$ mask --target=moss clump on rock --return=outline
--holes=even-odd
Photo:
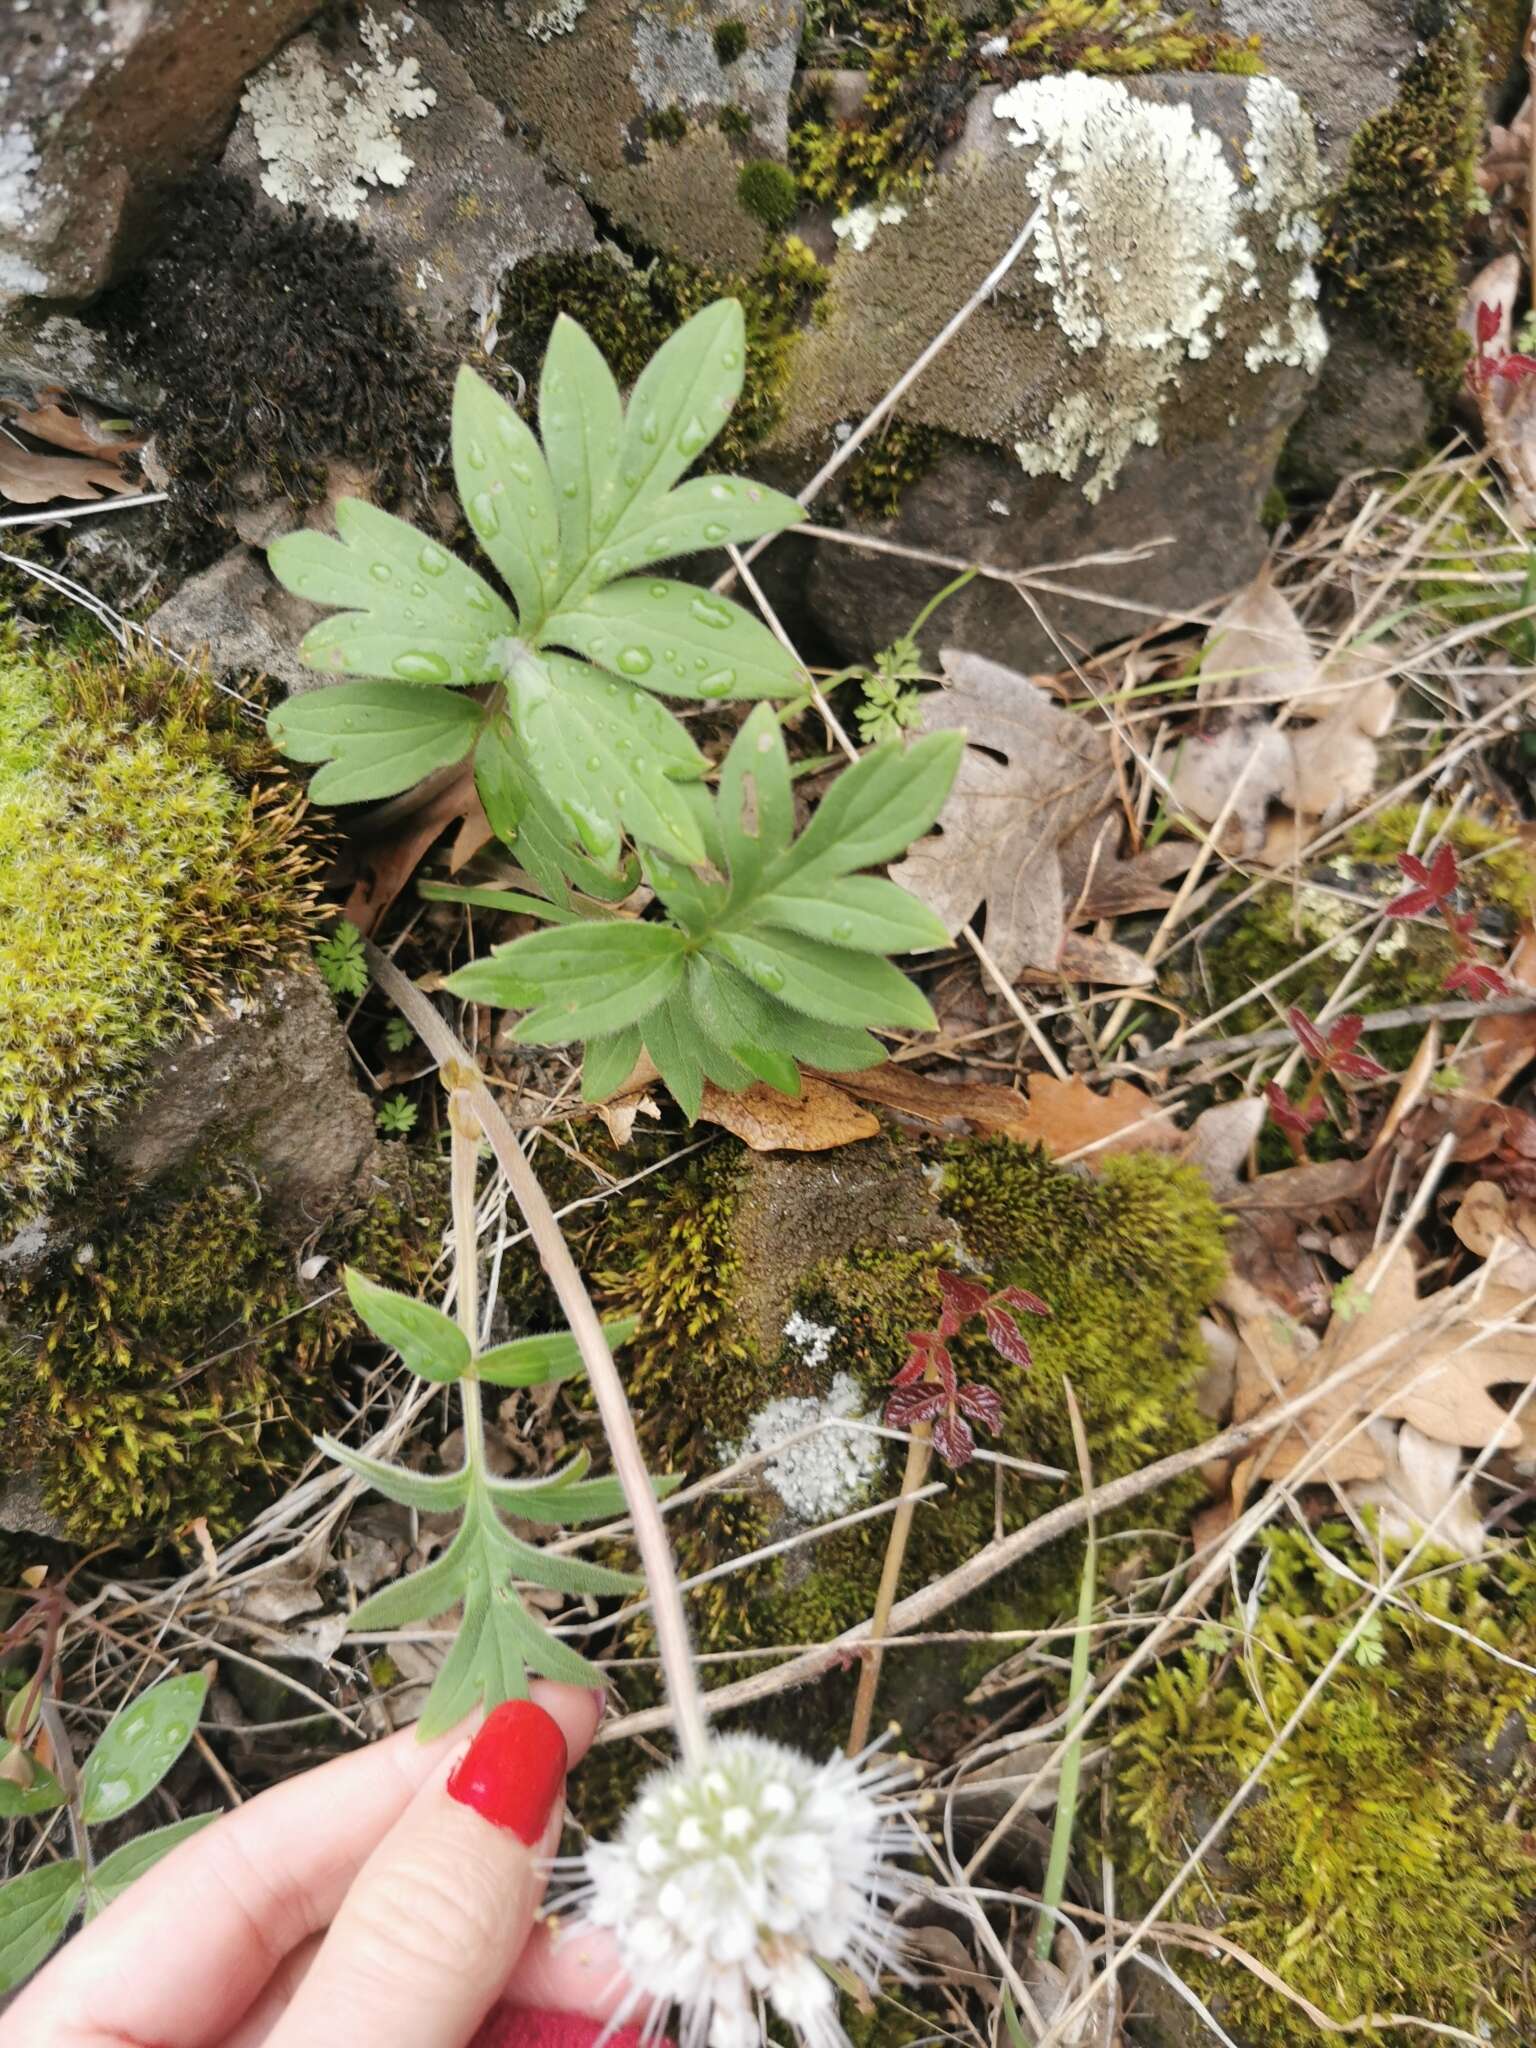
[[[1385,1605],[1295,1730],[1170,1916],[1218,1929],[1344,2026],[1372,2013],[1403,2013],[1493,2041],[1529,2040],[1536,2021],[1529,1961],[1536,1939],[1536,1807],[1530,1775],[1514,1765],[1525,1736],[1536,1735],[1536,1685],[1527,1668],[1536,1654],[1536,1561],[1528,1544],[1480,1563],[1423,1559],[1401,1604]],[[1111,1779],[1112,1846],[1133,1914],[1144,1909],[1261,1758],[1362,1612],[1362,1585],[1326,1567],[1306,1534],[1288,1532],[1268,1538],[1269,1573],[1255,1623],[1223,1656],[1196,1649],[1161,1666],[1139,1685],[1116,1740],[1121,1760]],[[1320,2031],[1303,2010],[1234,1961],[1186,1946],[1176,1958],[1180,1974],[1236,2038],[1271,2048],[1313,2048]],[[1321,1541],[1368,1584],[1378,1568],[1342,1523],[1319,1531]],[[1380,2044],[1396,2034],[1367,2028],[1354,2038]]]
[[[931,427],[893,417],[881,433],[870,438],[847,465],[842,476],[842,500],[860,519],[888,519],[897,516],[906,488],[928,474],[955,438]]]
[[[642,264],[609,246],[590,254],[559,254],[520,262],[507,280],[503,291],[503,357],[533,385],[554,320],[562,311],[581,322],[603,353],[621,384],[630,385],[657,349],[685,320],[719,297],[734,296],[741,302],[747,326],[744,390],[710,455],[713,466],[739,468],[781,417],[789,384],[796,336],[806,313],[824,287],[825,273],[810,250],[795,237],[787,237],[751,275],[727,275],[658,254]]]
[[[269,778],[273,761],[259,727],[243,722],[205,676],[154,657],[123,657],[113,648],[66,660],[12,642],[0,645],[0,1128],[0,1205],[32,1206],[77,1177],[79,1144],[92,1123],[122,1106],[151,1052],[221,995],[249,987],[266,967],[304,951],[315,923],[316,859],[290,786]]]
[[[340,458],[370,474],[370,495],[388,504],[431,476],[447,406],[447,371],[424,331],[401,307],[391,269],[355,226],[322,217],[287,215],[267,205],[238,180],[210,172],[191,183],[167,211],[161,252],[106,306],[107,325],[132,360],[165,388],[165,403],[155,425],[156,448],[171,477],[172,511],[191,539],[210,545],[208,527],[225,525],[241,504],[280,497],[302,507],[325,495],[328,459]]]
[[[745,23],[738,19],[728,18],[717,23],[712,32],[712,43],[716,57],[722,66],[728,66],[743,55],[749,44],[749,32]]]
[[[1468,347],[1456,324],[1462,298],[1460,272],[1467,227],[1477,193],[1475,170],[1484,121],[1477,34],[1465,21],[1454,21],[1432,36],[1402,74],[1393,104],[1365,122],[1352,141],[1345,180],[1329,208],[1322,265],[1328,294],[1360,315],[1367,332],[1411,361],[1441,404],[1448,400],[1460,379]]]
[[[744,165],[737,180],[738,200],[745,210],[771,230],[783,228],[794,218],[799,206],[798,187],[792,174],[785,166],[771,159],[758,159]]]
[[[333,1414],[331,1366],[356,1321],[328,1275],[309,1286],[297,1278],[294,1253],[254,1177],[238,1159],[202,1155],[165,1185],[79,1208],[41,1266],[7,1284],[0,1328],[0,1421],[9,1472],[26,1471],[72,1541],[170,1540],[200,1516],[216,1538],[238,1529],[248,1497],[291,1481],[311,1453],[310,1432]],[[397,1151],[371,1205],[335,1219],[305,1250],[358,1264],[408,1285],[419,1263],[429,1221],[411,1186],[408,1155]]]

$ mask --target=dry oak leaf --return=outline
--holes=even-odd
[[[1267,562],[1250,584],[1229,601],[1210,628],[1201,654],[1198,698],[1201,703],[1235,701],[1266,703],[1283,702],[1305,694],[1315,682],[1318,665],[1305,629],[1286,596],[1272,585],[1272,566]]]
[[[801,1074],[801,1095],[791,1098],[760,1082],[734,1095],[706,1081],[700,1111],[700,1119],[722,1126],[753,1150],[811,1152],[831,1149],[879,1135],[879,1120],[833,1083],[810,1074]]]
[[[1492,1268],[1500,1285],[1536,1295],[1536,1201],[1510,1198],[1496,1182],[1484,1180],[1469,1187],[1451,1223],[1459,1241]]]
[[[61,498],[73,501],[95,501],[105,494],[127,495],[136,489],[114,462],[67,455],[56,455],[26,446],[0,428],[0,496],[18,505],[47,505]]]
[[[54,388],[40,394],[40,402],[27,410],[12,402],[3,408],[10,424],[34,439],[73,453],[112,458],[139,451],[144,445],[142,437],[110,430],[93,413],[59,403],[67,396],[60,388]]]
[[[1312,1446],[1341,1438],[1308,1471],[1308,1480],[1382,1480],[1388,1467],[1380,1444],[1356,1424],[1366,1417],[1407,1422],[1437,1443],[1477,1449],[1518,1446],[1521,1431],[1489,1391],[1492,1387],[1536,1381],[1536,1327],[1505,1327],[1531,1308],[1528,1293],[1490,1281],[1435,1327],[1434,1299],[1420,1303],[1412,1253],[1383,1247],[1362,1262],[1349,1283],[1349,1310],[1337,1309],[1321,1342],[1314,1344],[1307,1331],[1279,1316],[1239,1316],[1239,1354],[1233,1420],[1245,1423],[1324,1384],[1344,1367],[1371,1358],[1354,1376],[1327,1390],[1233,1474],[1233,1494],[1240,1504],[1253,1477],[1284,1478],[1312,1455]]]
[[[1103,1095],[1094,1092],[1085,1077],[1075,1076],[1062,1082],[1047,1074],[1034,1074],[1029,1081],[1028,1116],[1019,1136],[1026,1142],[1042,1144],[1055,1158],[1088,1152],[1093,1159],[1114,1152],[1179,1149],[1185,1140],[1171,1116],[1134,1083],[1117,1078]]]
[[[948,687],[923,699],[922,728],[927,731],[964,729],[968,744],[936,830],[890,870],[891,878],[931,906],[953,936],[986,904],[986,947],[1011,982],[1026,968],[1060,970],[1068,920],[1089,879],[1114,800],[1115,786],[1109,737],[1081,716],[1060,709],[1024,675],[964,650],[945,649],[940,659]]]

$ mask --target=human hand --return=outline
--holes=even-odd
[[[463,1729],[426,1745],[408,1731],[274,1787],[177,1847],[88,1926],[39,1973],[0,2022],[2,2048],[344,2048],[467,2048],[486,2021],[479,2048],[577,2048],[584,2031],[555,2013],[605,2018],[624,1995],[612,1948],[596,1933],[558,1942],[534,1920],[562,1823],[566,1767],[586,1753],[601,1713],[597,1694],[536,1681],[532,1700],[496,1708],[471,1741]],[[502,2005],[547,2010],[548,2020],[516,2019]]]

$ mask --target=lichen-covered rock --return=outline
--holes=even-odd
[[[739,201],[739,172],[751,160],[785,161],[790,90],[802,23],[801,0],[708,0],[701,6],[690,0],[565,0],[550,6],[539,0],[429,0],[420,10],[463,57],[478,87],[533,139],[548,161],[622,229],[653,249],[714,266],[752,269],[768,246],[765,224]]]
[[[1330,173],[1342,170],[1354,134],[1370,118],[1395,103],[1401,72],[1417,53],[1422,28],[1396,0],[1218,0],[1222,23],[1238,36],[1257,36],[1265,70],[1294,89],[1313,119],[1321,159]]]
[[[501,274],[532,254],[590,247],[592,226],[581,200],[549,179],[537,158],[510,135],[497,108],[477,90],[457,45],[440,36],[418,9],[380,7],[338,35],[298,37],[249,82],[224,163],[282,205],[310,207],[328,218],[358,223],[395,267],[405,301],[435,328],[465,330],[470,317],[486,317]]]
[[[1010,272],[902,401],[901,420],[974,445],[940,452],[926,500],[909,491],[888,536],[921,548],[941,529],[941,552],[1018,567],[1168,534],[1168,558],[1110,578],[1114,595],[1154,604],[1172,575],[1184,607],[1242,580],[1264,546],[1258,515],[1283,435],[1327,349],[1316,311],[1319,175],[1309,124],[1293,94],[1269,78],[1182,76],[1124,81],[1069,74],[978,96],[948,168],[866,235],[851,234],[833,272],[822,316],[800,346],[793,408],[776,441],[800,446],[864,414],[978,286],[1033,215],[1034,231]],[[822,621],[850,652],[869,653],[910,621],[909,589],[931,594],[943,575],[908,577],[839,549],[814,602]],[[1013,599],[995,607],[1007,637],[984,642],[997,657],[1028,665],[1042,658],[1039,632]],[[1067,606],[1058,621],[1067,631],[1096,636]]]
[[[165,643],[190,655],[205,655],[217,672],[265,675],[274,679],[289,694],[316,687],[325,681],[298,661],[296,649],[312,618],[312,609],[283,589],[269,573],[259,553],[240,544],[207,568],[184,580],[169,599],[151,615],[147,626]]]
[[[81,301],[108,284],[154,229],[156,204],[171,185],[213,154],[223,141],[245,77],[317,10],[316,0],[101,0],[32,0],[28,7],[10,9],[3,63],[4,110],[0,120],[0,304],[14,294],[64,301]]]

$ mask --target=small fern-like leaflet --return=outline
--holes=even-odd
[[[626,1509],[618,1480],[587,1477],[590,1460],[584,1451],[554,1475],[526,1480],[498,1479],[487,1471],[476,1409],[459,1470],[443,1474],[421,1473],[377,1459],[324,1436],[317,1440],[327,1455],[390,1501],[434,1513],[460,1512],[460,1524],[445,1552],[424,1568],[371,1594],[350,1617],[351,1630],[392,1630],[461,1608],[457,1636],[423,1707],[419,1728],[423,1740],[452,1727],[476,1708],[527,1695],[529,1672],[582,1686],[602,1688],[602,1674],[547,1630],[515,1591],[518,1582],[576,1596],[632,1593],[640,1582],[631,1575],[544,1551],[510,1532],[502,1517],[560,1528],[622,1516]],[[570,1334],[525,1336],[476,1355],[456,1323],[428,1304],[390,1290],[349,1269],[343,1277],[360,1319],[416,1373],[441,1384],[467,1380],[503,1387],[527,1387],[570,1378],[582,1371],[579,1350]],[[616,1347],[633,1335],[633,1321],[604,1326],[609,1343]],[[676,1481],[655,1481],[659,1495]]]
[[[705,857],[690,786],[705,774],[706,760],[660,699],[797,698],[806,688],[803,670],[767,629],[732,602],[653,572],[660,561],[774,534],[804,515],[792,499],[747,479],[706,475],[678,482],[722,427],[741,389],[746,343],[741,306],[729,299],[706,307],[666,342],[639,377],[626,407],[601,354],[579,325],[562,315],[550,337],[538,393],[539,439],[505,399],[471,369],[461,369],[454,393],[451,452],[467,521],[512,601],[441,545],[380,508],[346,498],[336,507],[337,539],[311,532],[287,535],[268,550],[274,574],[301,597],[340,609],[308,632],[299,653],[313,668],[373,679],[300,694],[271,714],[272,737],[293,759],[323,763],[310,786],[317,801],[353,802],[393,795],[473,752],[476,783],[492,827],[557,902],[572,883],[589,896],[618,900],[633,886],[624,840],[687,864]]]

